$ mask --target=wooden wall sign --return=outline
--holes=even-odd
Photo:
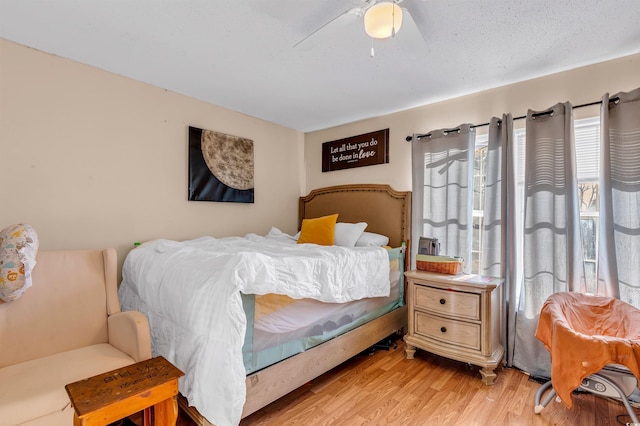
[[[389,163],[389,129],[385,129],[343,139],[322,143],[322,171],[324,172],[385,163]]]

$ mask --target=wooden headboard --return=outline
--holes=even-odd
[[[411,192],[407,191],[403,192],[395,191],[389,185],[373,184],[353,184],[321,188],[313,190],[306,196],[300,197],[299,204],[299,217],[298,230],[304,218],[313,218],[338,213],[338,222],[367,222],[368,226],[365,231],[382,234],[389,237],[389,246],[398,247],[405,241],[408,247],[411,236]]]

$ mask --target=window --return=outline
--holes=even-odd
[[[473,225],[472,246],[471,250],[472,260],[471,265],[472,273],[479,273],[480,269],[480,261],[482,250],[482,234],[484,211],[485,194],[486,172],[486,163],[488,138],[488,134],[476,134],[475,145],[474,165],[473,188],[473,204],[472,221]]]
[[[581,120],[576,120],[574,126],[576,146],[576,153],[578,180],[578,195],[580,203],[580,218],[585,268],[585,277],[588,292],[595,293],[597,278],[598,239],[599,219],[599,168],[600,126],[599,117]]]
[[[588,292],[595,292],[597,271],[599,212],[598,186],[599,174],[599,150],[600,128],[599,117],[580,120],[575,120],[574,125],[578,179],[578,194],[580,202],[580,217],[584,256],[585,270]],[[484,191],[486,175],[487,134],[476,134],[475,147],[474,171],[473,218],[472,273],[480,273],[480,260],[482,253],[482,230],[484,206]],[[523,193],[524,177],[525,129],[515,129],[514,140],[516,151],[516,183],[520,197]],[[521,201],[517,207],[523,207]]]

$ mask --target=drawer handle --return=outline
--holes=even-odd
[[[443,334],[444,333],[447,331],[446,326],[445,328],[444,326],[440,328],[440,330]]]
[[[446,302],[447,301],[443,298],[442,298],[439,300],[440,304],[444,305]]]

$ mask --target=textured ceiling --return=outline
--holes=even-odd
[[[282,125],[303,131],[312,131],[396,111],[640,52],[640,0],[403,0],[400,5],[411,13],[394,39],[373,42],[375,57],[370,56],[372,40],[365,35],[361,16],[348,12],[299,45],[293,46],[320,27],[351,8],[367,7],[367,1],[357,0],[0,0],[0,37]]]

